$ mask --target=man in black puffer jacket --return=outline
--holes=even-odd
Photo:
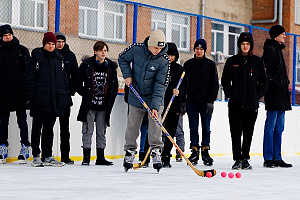
[[[231,169],[253,169],[247,160],[251,159],[249,154],[250,150],[254,127],[257,117],[259,104],[258,101],[266,93],[267,87],[267,77],[264,68],[264,63],[262,59],[252,54],[253,45],[253,39],[251,33],[244,32],[239,35],[238,43],[239,53],[227,59],[223,72],[221,81],[225,95],[229,100],[228,104],[229,110],[229,119],[232,143],[233,159],[235,162]],[[241,137],[243,137],[243,142],[241,142]]]
[[[264,163],[264,167],[272,168],[275,167],[292,167],[292,164],[285,163],[282,159],[281,153],[282,133],[284,131],[285,111],[291,110],[291,106],[289,90],[288,88],[289,84],[288,76],[286,66],[282,52],[285,47],[284,43],[286,37],[285,30],[282,26],[278,25],[274,25],[269,31],[271,38],[266,40],[264,44],[264,52],[262,58],[264,60],[266,68],[266,72],[268,77],[268,89],[265,96],[265,108],[267,111],[267,117],[265,122],[264,135],[263,151]]]
[[[30,102],[30,114],[33,118],[32,125],[32,133],[31,138],[32,146],[33,162],[32,167],[54,166],[63,166],[65,163],[57,161],[52,155],[53,139],[53,129],[57,116],[63,116],[65,108],[69,105],[69,92],[70,94],[66,73],[64,67],[64,58],[55,48],[57,41],[56,36],[51,32],[44,33],[43,43],[43,47],[34,49],[32,52],[32,57],[28,62],[26,69],[24,82],[26,91]],[[42,135],[41,145],[42,149],[42,159],[41,161],[39,143]]]
[[[205,54],[207,47],[205,39],[199,39],[194,43],[194,48],[195,54],[193,58],[185,62],[184,66],[189,84],[187,94],[187,114],[189,119],[190,135],[190,148],[192,149],[192,153],[189,159],[193,164],[197,164],[199,159],[199,134],[198,130],[199,126],[199,112],[201,116],[202,137],[201,148],[201,154],[204,165],[212,165],[213,161],[208,152],[210,148],[210,123],[213,111],[213,104],[217,97],[218,90],[219,88],[217,71],[215,63],[211,59],[206,58]]]
[[[23,82],[26,65],[26,63],[30,56],[28,49],[20,44],[18,39],[13,35],[13,31],[10,26],[7,24],[0,27],[0,98],[0,163],[6,163],[6,159],[8,151],[7,149],[8,145],[8,128],[10,112],[16,110],[17,122],[20,129],[21,145],[21,149],[20,154],[18,158],[20,164],[26,163],[29,156],[28,146],[30,146],[28,139],[28,130],[26,109],[28,101],[25,92],[23,88],[24,84]]]
[[[71,96],[75,96],[74,79],[78,70],[78,66],[75,54],[71,51],[68,44],[66,44],[66,38],[64,34],[60,32],[55,33],[57,40],[56,50],[64,57],[64,67],[67,75],[70,92],[69,100],[69,104],[65,110],[64,112],[64,116],[59,117],[60,127],[60,135],[61,141],[60,145],[61,151],[61,161],[67,164],[74,164],[74,161],[69,158],[70,146],[70,138],[69,123],[70,113],[71,109],[70,108],[73,104]]]

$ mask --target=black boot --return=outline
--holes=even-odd
[[[191,150],[192,148],[192,153],[190,157],[188,158],[190,162],[194,165],[197,165],[198,164],[199,156],[199,149],[197,147],[193,146],[192,146]]]
[[[144,160],[147,153],[148,152],[139,152],[139,161],[143,162],[142,161]],[[144,165],[143,168],[145,168],[149,167],[150,157],[150,155],[149,155],[146,160]]]
[[[89,165],[90,161],[90,157],[91,149],[89,148],[83,148],[83,160],[81,165]]]
[[[163,153],[162,158],[162,162],[163,168],[171,168],[172,167],[170,163],[170,159],[171,155],[164,155]]]
[[[108,165],[106,166],[110,165],[113,165],[113,163],[106,160],[104,156],[104,149],[102,148],[97,148],[97,159],[95,164],[98,165]]]
[[[209,148],[209,146],[202,146],[201,149],[201,154],[203,162],[204,165],[209,166],[213,165],[213,160],[210,156],[208,152]]]

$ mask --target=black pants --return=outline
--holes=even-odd
[[[61,156],[62,160],[67,159],[69,158],[70,146],[70,140],[69,123],[70,111],[70,107],[69,107],[64,110],[64,116],[60,117],[59,116],[60,128],[60,135],[61,143],[60,141]]]
[[[53,128],[55,123],[56,117],[55,115],[47,113],[47,115],[45,112],[45,114],[34,116],[32,122],[32,132],[31,139],[32,153],[33,157],[37,157],[40,153],[41,152],[39,147],[40,143],[40,139],[41,140],[42,158],[50,157],[52,156],[53,136]]]
[[[237,160],[250,159],[250,155],[249,155],[252,139],[254,128],[255,123],[257,118],[257,109],[237,108],[229,108],[229,119],[231,135],[232,142],[233,160]],[[243,141],[241,145],[241,137],[243,137]]]
[[[178,127],[179,114],[173,113],[168,113],[167,117],[165,119],[165,128],[168,132],[173,139],[176,133],[177,125]],[[162,157],[168,156],[166,157],[171,157],[171,153],[170,153],[172,149],[173,145],[171,141],[166,137],[164,133],[163,132],[164,142],[164,146],[162,154]]]

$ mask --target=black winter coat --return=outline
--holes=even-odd
[[[53,52],[49,52],[41,48],[37,48],[32,51],[32,58],[28,61],[25,74],[25,79],[24,81],[27,94],[30,101],[30,115],[33,117],[46,113],[53,114],[57,116],[64,116],[64,109],[68,106],[68,102],[70,93],[68,85],[66,73],[64,69],[64,57],[55,50]]]
[[[0,111],[10,111],[23,110],[27,108],[27,104],[28,100],[25,93],[23,85],[24,85],[24,76],[26,65],[26,63],[30,57],[29,52],[27,48],[19,44],[19,40],[15,37],[13,37],[13,40],[9,42],[3,42],[3,40],[0,41]]]
[[[230,107],[258,108],[259,107],[258,100],[263,97],[266,92],[267,88],[267,78],[266,73],[264,67],[264,63],[262,59],[257,56],[253,55],[249,56],[245,56],[238,54],[227,59],[226,63],[224,67],[221,81],[223,88],[226,97],[230,98],[228,105]]]
[[[77,75],[75,79],[76,88],[76,92],[82,96],[82,100],[77,118],[78,121],[87,122],[87,115],[91,105],[93,97],[94,92],[93,83],[93,70],[96,59],[94,56],[83,61],[79,68]],[[110,126],[110,116],[114,102],[118,92],[118,87],[117,70],[116,72],[117,67],[116,64],[109,59],[105,57],[106,66],[108,69],[108,78],[107,83],[104,103],[106,114],[106,120],[107,126]]]
[[[184,70],[184,68],[180,65],[174,61],[170,64],[170,81],[166,90],[164,100],[164,113],[172,97],[173,93],[173,89],[175,89]],[[179,88],[179,96],[175,97],[170,108],[169,113],[181,113],[181,103],[185,101],[186,100],[186,96],[188,85],[186,77],[186,75],[183,79],[181,84]]]
[[[264,44],[264,52],[262,58],[264,61],[268,78],[268,88],[265,97],[265,109],[268,110],[282,111],[291,110],[291,106],[289,90],[288,88],[289,82],[288,78],[287,71],[282,51],[285,47],[284,45],[279,43],[273,39],[267,39]]]
[[[218,92],[219,86],[218,79],[218,75],[215,63],[209,59],[204,56],[202,59],[196,59],[195,57],[185,62],[184,67],[188,81],[187,102],[196,103],[212,103],[216,100]]]
[[[57,50],[64,58],[64,67],[67,75],[70,92],[69,101],[69,106],[72,106],[73,104],[71,97],[71,95],[74,96],[75,94],[75,85],[74,80],[78,70],[78,65],[75,54],[69,49],[69,45],[67,44],[65,44],[63,48],[61,50]]]

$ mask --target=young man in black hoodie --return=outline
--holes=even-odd
[[[23,88],[24,84],[24,74],[26,66],[26,63],[30,56],[28,49],[20,44],[18,39],[13,35],[13,31],[10,25],[7,24],[0,27],[0,98],[0,163],[6,163],[6,158],[8,154],[8,129],[10,112],[16,111],[17,121],[20,131],[21,145],[21,149],[20,154],[18,158],[20,164],[24,164],[27,163],[27,159],[29,156],[28,146],[30,146],[28,139],[28,129],[26,109],[28,105],[28,100],[26,96],[25,92]]]
[[[265,73],[263,60],[257,56],[252,54],[253,45],[254,45],[251,33],[244,32],[239,35],[238,43],[239,53],[227,59],[223,72],[221,81],[225,95],[229,100],[228,104],[229,110],[229,120],[231,135],[233,156],[234,164],[231,169],[252,169],[252,167],[249,163],[250,155],[249,155],[255,122],[256,122],[258,109],[259,106],[258,101],[265,94],[267,87],[267,78]],[[243,137],[243,142],[241,142],[241,137]]]
[[[60,32],[56,32],[55,34],[57,39],[56,49],[64,58],[64,67],[67,75],[69,88],[70,90],[69,100],[69,104],[65,110],[64,112],[64,116],[59,117],[60,127],[60,137],[61,141],[60,145],[61,153],[61,161],[67,164],[74,164],[74,161],[69,158],[70,146],[70,137],[69,124],[70,112],[70,108],[73,104],[71,96],[75,96],[74,79],[78,70],[78,66],[75,54],[71,51],[68,44],[66,44],[66,38],[64,34]]]
[[[199,39],[194,43],[194,48],[195,54],[193,58],[185,62],[184,66],[189,84],[187,94],[187,114],[189,119],[190,135],[190,148],[192,149],[192,153],[189,159],[193,164],[197,164],[199,159],[199,134],[198,130],[199,126],[199,113],[201,117],[202,135],[201,150],[201,154],[204,165],[212,165],[213,161],[208,152],[210,148],[210,123],[213,111],[213,104],[217,97],[218,90],[219,88],[217,71],[215,63],[211,59],[206,58],[205,54],[207,47],[205,39]]]
[[[281,154],[282,132],[284,131],[285,111],[291,110],[291,106],[289,90],[288,88],[289,84],[288,76],[286,66],[282,52],[285,47],[284,43],[286,37],[285,30],[282,26],[278,25],[273,25],[269,31],[271,39],[266,39],[264,46],[264,52],[262,58],[265,63],[266,71],[268,78],[268,88],[265,97],[265,108],[267,111],[267,117],[265,122],[263,147],[264,167],[270,168],[277,167],[292,167],[292,164],[285,163],[282,159]]]
[[[168,49],[167,53],[170,60],[170,81],[165,93],[164,102],[164,110],[161,116],[163,116],[170,101],[174,93],[175,97],[169,110],[167,114],[164,122],[164,126],[172,138],[174,138],[179,120],[179,116],[181,112],[181,103],[183,98],[185,98],[187,90],[187,81],[185,76],[179,88],[179,90],[175,89],[177,85],[184,70],[182,66],[176,62],[179,60],[179,54],[176,45],[173,43],[168,43]],[[172,142],[166,137],[164,139],[164,146],[162,154],[162,163],[164,168],[171,168],[170,159],[172,156],[170,152],[173,146]]]

